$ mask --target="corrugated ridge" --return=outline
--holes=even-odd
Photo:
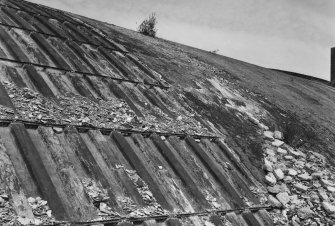
[[[167,211],[192,212],[209,208],[246,208],[247,204],[242,196],[254,204],[258,204],[258,199],[250,190],[250,186],[259,186],[250,178],[246,178],[251,174],[227,149],[224,144],[205,136],[190,137],[186,134],[160,133],[128,131],[118,132],[110,130],[93,130],[88,127],[67,127],[63,130],[46,127],[38,123],[12,123],[9,119],[0,130],[1,137],[26,193],[26,197],[40,195],[48,201],[57,219],[88,220],[98,217],[96,210],[97,204],[90,198],[83,181],[90,181],[106,191],[109,197],[107,204],[113,211],[126,214],[122,201],[130,199],[138,209],[146,208],[156,202]],[[7,78],[19,87],[28,87],[51,99],[65,91],[86,97],[94,101],[116,97],[125,101],[138,116],[142,117],[162,111],[170,120],[177,120],[179,115],[189,114],[188,105],[180,100],[177,93],[160,89],[165,87],[152,71],[121,46],[105,37],[103,33],[73,19],[65,14],[21,1],[10,4],[12,8],[3,10],[6,14],[1,21],[14,21],[16,28],[4,29],[0,26],[0,38],[4,47],[3,52],[8,58],[7,63],[1,63],[2,68],[6,68]],[[221,225],[224,219],[238,225],[270,225],[271,220],[268,214],[257,210],[254,212],[232,213],[220,218],[213,217],[210,221],[215,225]],[[18,31],[34,47],[42,51],[42,56],[23,48],[24,43],[12,34]],[[187,224],[202,224],[207,220],[200,217],[191,217],[186,219]],[[142,188],[147,186],[154,199],[149,203],[144,200]],[[108,76],[95,76],[103,71],[120,77],[120,79],[108,80]],[[182,219],[168,219],[164,225],[181,225]],[[2,98],[0,104],[16,110],[8,98]],[[213,129],[211,125],[197,116],[199,121],[207,127]],[[49,64],[44,65],[37,61],[44,57]],[[51,17],[59,22],[57,27],[50,21]],[[224,168],[225,163],[232,166],[234,171]],[[28,18],[35,21],[33,26],[26,22]],[[151,225],[156,222],[148,220],[143,225]],[[30,14],[42,14],[34,19]],[[125,84],[126,78],[134,84]],[[25,13],[16,13],[18,8]],[[218,157],[222,151],[224,158]],[[141,180],[135,182],[138,175]],[[71,40],[64,42],[70,36]],[[117,225],[129,224],[124,222]],[[19,172],[26,172],[20,176]]]
[[[67,191],[70,192],[69,188],[63,187],[67,184],[59,181],[65,180],[54,176],[58,173],[52,171],[53,168],[60,170],[59,173],[68,168],[66,161],[71,161],[73,165],[71,177],[77,176],[77,183],[81,183],[80,180],[86,177],[99,183],[103,188],[107,190],[110,198],[108,204],[116,211],[122,211],[122,206],[120,206],[120,201],[115,195],[120,198],[120,194],[125,194],[136,187],[125,192],[120,187],[128,187],[130,182],[127,173],[122,175],[123,179],[119,180],[115,180],[105,176],[111,174],[113,178],[121,176],[117,167],[122,167],[117,164],[123,164],[126,170],[130,170],[135,169],[138,174],[148,185],[159,204],[171,210],[178,208],[185,208],[184,200],[191,203],[192,208],[205,210],[204,205],[210,206],[210,201],[205,198],[200,198],[203,191],[193,191],[189,186],[193,184],[195,189],[200,188],[198,181],[186,178],[190,176],[185,169],[190,167],[175,160],[181,158],[176,156],[172,159],[170,149],[165,144],[167,140],[161,140],[159,136],[154,136],[147,138],[126,137],[119,133],[114,132],[110,137],[103,135],[97,131],[90,131],[78,133],[73,127],[69,127],[60,133],[56,133],[50,128],[39,126],[38,129],[26,129],[22,123],[12,123],[10,126],[11,130],[6,130],[7,127],[0,127],[0,136],[5,147],[13,147],[5,137],[14,136],[15,146],[28,167],[30,176],[36,184],[37,192],[44,199],[48,201],[57,219],[67,219],[80,220],[85,213],[85,208],[76,210],[70,215],[69,209],[72,207],[64,198],[70,194],[60,194],[59,192]],[[161,156],[162,159],[167,159],[167,165],[163,165],[164,168],[169,165],[173,171],[168,168],[166,168],[174,179],[177,187],[185,196],[173,197],[181,199],[178,205],[175,200],[170,200],[171,196],[163,192],[155,192],[154,189],[160,190],[163,188],[168,191],[173,188],[168,185],[159,178],[160,173],[152,171],[152,167],[159,163],[154,157],[141,154],[140,149],[137,150],[132,142],[144,142],[143,145],[149,142],[153,142],[157,147],[152,146],[148,153],[155,153]],[[241,216],[252,225],[256,222],[261,225],[253,215],[249,213],[243,213]],[[82,194],[78,193],[74,196],[70,196],[74,203],[79,203],[86,199]],[[109,152],[115,153],[120,162],[108,162],[110,157]],[[108,141],[109,145],[104,145],[102,149],[99,143],[103,140]],[[217,188],[227,186],[211,181]],[[199,144],[196,143],[189,149],[200,148]],[[147,204],[135,200],[134,203],[140,203],[139,207]],[[141,199],[139,197],[129,196],[132,199]],[[48,157],[40,157],[50,155],[46,153],[55,153]],[[46,170],[42,168],[47,166],[51,169]],[[193,156],[199,161],[204,161],[197,157]],[[56,159],[56,149],[59,155]],[[21,181],[25,187],[24,178]],[[29,190],[24,191],[29,195]],[[49,158],[54,155],[53,160]],[[165,197],[162,200],[159,196]],[[216,142],[211,142],[214,146]],[[59,153],[64,153],[62,157]],[[50,192],[54,188],[55,192]],[[207,191],[215,195],[212,191]],[[104,157],[100,154],[105,153]],[[125,166],[124,161],[128,162]],[[23,176],[18,174],[19,178]],[[165,201],[170,204],[164,204]],[[94,208],[93,202],[91,208]]]

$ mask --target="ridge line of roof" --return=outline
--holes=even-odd
[[[14,9],[18,11],[20,11],[28,13],[45,17],[49,19],[53,19],[63,24],[65,22],[70,23],[74,25],[88,28],[89,26],[91,30],[92,30],[96,29],[90,25],[76,18],[75,19],[65,14],[65,12],[60,10],[54,9],[58,13],[62,14],[62,16],[70,18],[68,19],[70,20],[65,20],[50,16],[24,9],[20,8],[17,8],[6,5],[0,4],[0,6]],[[125,48],[125,47],[105,37],[104,38],[108,39],[108,41],[112,42],[118,48],[120,52],[128,52]],[[34,4],[40,6],[38,7],[42,6],[42,8],[46,6],[28,2],[28,4]],[[104,34],[105,36],[105,33],[99,29],[98,30]],[[96,32],[101,36],[101,34],[99,34],[96,30]],[[80,22],[77,21],[79,20]]]
[[[51,34],[39,31],[33,30],[26,28],[13,25],[11,25],[0,22],[0,25],[5,27],[9,27],[11,28],[23,30],[35,33],[44,35],[46,36],[58,38],[63,40],[67,40],[75,42],[82,44],[86,44],[94,46],[100,48],[98,47],[103,47],[107,49],[109,49],[113,51],[117,51],[123,53],[128,53],[128,51],[124,51],[120,49],[116,48],[111,48],[107,46],[103,45],[98,45],[93,43],[81,41],[80,40],[72,39],[67,37]]]

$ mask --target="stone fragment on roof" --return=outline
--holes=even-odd
[[[275,185],[277,182],[276,178],[273,173],[268,173],[265,177],[265,182],[271,186]]]
[[[323,203],[322,201],[322,206],[327,213],[330,214],[334,214],[335,212],[335,206],[330,203],[326,201],[324,201]]]
[[[273,132],[269,131],[264,131],[264,133],[263,133],[265,137],[271,140],[273,140],[274,139],[273,134],[274,136]]]
[[[282,140],[283,138],[283,133],[279,131],[274,131],[273,135],[275,139]]]
[[[279,147],[284,144],[284,142],[280,140],[276,139],[272,142],[272,144],[273,146],[278,147]]]
[[[297,183],[292,186],[299,191],[301,191],[306,192],[308,189],[309,188],[301,183]]]
[[[277,149],[277,153],[278,153],[282,155],[286,155],[287,154],[287,150],[280,148]]]
[[[282,170],[280,169],[275,169],[273,172],[277,180],[281,180],[284,179],[284,174]]]
[[[149,131],[183,133],[205,135],[213,135],[192,117],[178,116],[177,120],[167,117],[159,108],[154,107],[156,117],[143,111],[144,117],[138,117],[133,110],[129,107],[127,103],[122,100],[115,98],[110,98],[106,100],[102,100],[94,101],[86,97],[69,93],[63,93],[59,95],[54,99],[47,98],[36,92],[28,88],[20,88],[9,82],[3,83],[7,90],[17,111],[16,118],[32,122],[47,123],[66,124],[97,127],[108,128],[131,129],[142,131]],[[14,118],[14,110],[0,106],[0,118],[2,114],[4,118]]]
[[[275,196],[269,195],[268,200],[270,205],[276,207],[281,207],[282,205],[283,204],[274,197]]]
[[[290,197],[287,192],[280,192],[282,193],[278,193],[276,196],[276,197],[284,206],[288,203],[290,202]]]

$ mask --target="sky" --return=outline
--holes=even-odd
[[[330,76],[330,48],[335,46],[335,0],[160,0],[47,0],[29,0],[33,2],[82,15],[130,29],[136,30],[140,23],[152,13],[156,12],[158,32],[156,36],[169,40],[210,51],[217,50],[219,54],[262,66],[301,73],[329,80]]]

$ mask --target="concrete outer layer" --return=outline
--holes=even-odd
[[[97,218],[97,209],[85,190],[83,180],[93,181],[101,190],[105,190],[109,198],[106,202],[114,211],[124,215],[128,214],[123,204],[127,199],[139,210],[152,207],[153,203],[147,203],[143,196],[143,186],[154,198],[156,204],[169,213],[204,211],[208,209],[245,208],[249,205],[260,205],[261,201],[254,191],[264,189],[262,162],[263,131],[267,129],[284,131],[285,143],[298,148],[325,152],[332,161],[335,141],[334,89],[322,83],[292,76],[161,39],[153,39],[128,30],[79,16],[51,9],[24,1],[0,0],[3,6],[0,10],[0,39],[1,93],[0,104],[13,110],[16,115],[24,116],[22,108],[14,93],[9,95],[11,85],[17,90],[32,90],[39,94],[41,105],[52,102],[57,105],[57,97],[66,93],[73,95],[73,101],[79,101],[80,97],[92,102],[113,99],[121,100],[141,119],[156,117],[158,124],[169,122],[182,131],[184,135],[168,134],[163,137],[154,133],[107,131],[69,125],[60,132],[38,121],[36,125],[4,122],[15,117],[2,118],[0,130],[0,150],[3,157],[1,164],[9,169],[11,181],[2,179],[9,177],[4,174],[0,178],[12,197],[17,197],[25,204],[23,208],[12,204],[20,215],[32,216],[32,209],[27,203],[27,198],[39,196],[48,201],[55,217],[60,220],[91,220]],[[252,212],[246,211],[227,214],[223,216],[215,215],[203,217],[170,218],[163,222],[148,220],[143,225],[161,224],[166,225],[223,225],[229,222],[233,225],[272,225],[271,217],[264,209]],[[190,118],[206,132],[217,135],[220,139],[191,137],[188,130],[178,125],[186,118]],[[23,96],[21,102],[30,103]],[[128,221],[118,225],[132,225]],[[71,110],[71,105],[63,110]]]

